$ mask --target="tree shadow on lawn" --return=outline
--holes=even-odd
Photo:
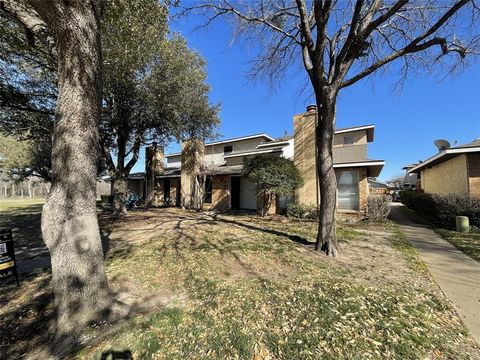
[[[17,261],[21,261],[35,257],[48,255],[48,250],[43,242],[40,228],[41,220],[42,204],[33,204],[35,205],[13,207],[0,211],[0,227],[12,228],[15,250]]]
[[[216,221],[233,225],[245,228],[250,230],[257,231],[277,236],[285,238],[293,242],[304,246],[309,249],[314,249],[315,243],[306,239],[306,238],[297,235],[291,234],[273,229],[264,227],[256,226],[250,223],[236,221],[227,219],[218,215],[220,214],[215,214],[211,217]]]
[[[51,276],[48,271],[43,274],[24,278],[19,289],[9,286],[0,294],[0,301],[2,312],[1,333],[5,334],[2,339],[2,356],[7,353],[7,358],[17,358],[25,353],[27,349],[41,349],[44,354],[52,355],[53,349],[51,345],[54,340],[54,328],[55,316],[52,291],[49,285]],[[162,253],[173,249],[180,262],[186,251],[202,250],[209,247],[223,256],[231,257],[246,274],[262,279],[266,279],[265,274],[257,272],[249,263],[244,261],[235,248],[230,245],[227,238],[222,238],[218,241],[213,241],[207,237],[197,238],[203,229],[222,224],[231,225],[253,231],[257,231],[284,238],[307,247],[313,247],[312,243],[302,237],[267,228],[257,226],[248,223],[200,213],[181,213],[177,211],[159,213],[153,228],[159,228],[159,232],[172,237],[172,242],[162,245],[159,250],[158,258],[162,259]],[[131,303],[122,303],[122,296],[129,296],[128,289],[119,289],[111,294],[113,301],[106,321],[93,324],[98,330],[96,337],[72,345],[70,352],[74,352],[115,335],[119,324],[140,314],[149,312],[154,308],[159,309],[165,306],[155,293]],[[103,247],[106,260],[123,259],[133,256],[135,248],[155,241],[158,237],[139,243],[127,238],[112,244],[110,236],[118,223],[112,222],[109,213],[100,213],[99,217]],[[31,220],[33,225],[19,235],[25,245],[31,244],[27,238],[35,233],[34,229],[36,223],[38,240],[41,241],[39,226],[41,206],[31,210],[17,209],[10,214],[11,223],[18,226]],[[104,352],[106,358],[122,358],[117,356],[128,356],[128,349],[120,352],[112,350]],[[139,212],[132,215],[132,224],[140,218],[150,220]],[[246,241],[251,238],[246,234],[235,238],[241,245],[244,237]],[[125,223],[128,229],[128,218]],[[12,302],[11,307],[6,305]]]

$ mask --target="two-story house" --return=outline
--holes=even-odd
[[[278,199],[276,206],[271,207],[270,211],[276,211],[286,206],[287,201],[294,201],[300,204],[319,205],[318,182],[315,164],[315,129],[316,109],[310,105],[306,113],[294,116],[294,136],[276,139],[264,133],[223,140],[204,144],[202,174],[206,176],[205,185],[204,208],[217,210],[236,209],[257,210],[257,191],[255,185],[242,175],[244,159],[257,154],[273,154],[293,160],[304,179],[304,185],[298,189],[291,199]],[[334,167],[337,175],[338,189],[338,210],[348,212],[360,212],[365,210],[367,198],[369,194],[368,177],[378,176],[384,164],[384,160],[369,160],[367,154],[368,143],[374,141],[374,125],[367,125],[335,130],[334,141]],[[158,170],[155,176],[156,187],[160,203],[179,206],[182,202],[182,152],[165,155],[165,167]],[[138,185],[136,191],[143,191],[146,187]]]

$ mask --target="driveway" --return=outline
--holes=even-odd
[[[422,259],[428,267],[432,275],[445,295],[451,300],[455,309],[475,340],[480,344],[480,264],[461,252],[427,226],[415,223],[405,214],[402,208],[404,205],[392,202],[390,218],[398,223],[412,244],[418,251]]]

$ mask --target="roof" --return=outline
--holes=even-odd
[[[276,147],[272,149],[263,149],[257,150],[257,149],[249,151],[234,153],[229,154],[231,155],[224,155],[224,159],[239,157],[244,156],[255,155],[260,154],[271,153],[282,152],[282,147]]]
[[[388,184],[384,182],[379,181],[373,178],[369,177],[368,180],[369,185],[374,188],[387,188],[388,186]]]
[[[379,176],[380,173],[383,168],[385,161],[383,160],[369,160],[371,159],[357,162],[354,162],[334,163],[333,166],[335,169],[342,168],[367,167],[367,175],[370,177],[375,177]]]
[[[408,173],[417,173],[427,167],[431,167],[446,161],[461,154],[470,153],[480,152],[480,139],[476,139],[469,143],[446,149],[439,152],[433,156],[422,162],[418,164],[414,167],[409,170],[408,169]]]
[[[220,166],[210,166],[206,168],[205,172],[209,175],[238,175],[242,173],[243,169],[243,165],[222,165]],[[165,171],[161,174],[156,176],[156,178],[164,178],[181,177],[181,170],[178,168],[174,169],[167,171]]]
[[[263,138],[267,140],[268,142],[273,141],[275,141],[275,139],[267,134],[265,133],[259,133],[257,134],[256,134],[244,136],[233,138],[207,143],[206,142],[204,146],[211,146],[230,143],[233,142],[246,140],[258,138]],[[176,152],[178,153],[173,153],[165,155],[165,157],[170,157],[177,156],[181,155],[181,152]]]
[[[408,164],[402,167],[402,170],[408,170],[418,165],[420,163],[416,163],[414,164]]]

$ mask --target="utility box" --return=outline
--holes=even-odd
[[[456,231],[459,232],[465,233],[469,232],[470,228],[469,223],[469,218],[466,216],[456,216]]]

